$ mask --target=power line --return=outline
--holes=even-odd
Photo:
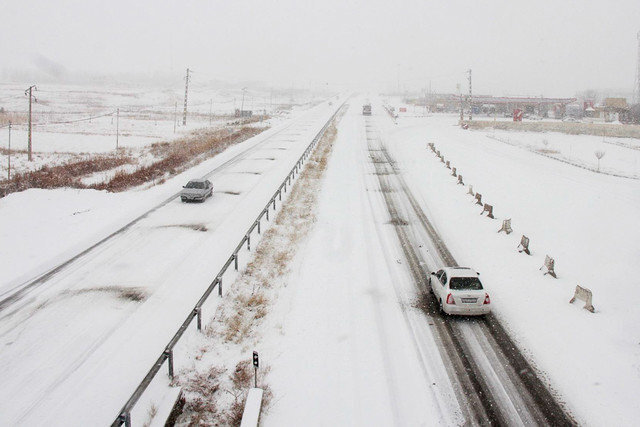
[[[44,126],[60,124],[66,124],[87,121],[94,119],[109,116],[111,116],[117,112],[113,111],[111,112],[95,116],[86,117],[84,118],[71,120],[67,121],[49,122],[39,123],[35,123],[35,126]]]

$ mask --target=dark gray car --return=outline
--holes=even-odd
[[[199,201],[203,202],[206,198],[212,196],[213,190],[212,184],[209,180],[203,179],[195,179],[189,181],[183,188],[180,195],[182,202],[193,201]]]

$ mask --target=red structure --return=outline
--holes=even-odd
[[[520,109],[514,109],[513,112],[513,121],[516,122],[521,122],[523,118],[523,111]]]

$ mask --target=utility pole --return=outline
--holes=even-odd
[[[473,120],[472,119],[472,71],[470,68],[468,71],[469,91],[469,121]]]
[[[176,130],[177,116],[177,101],[175,101],[174,108],[173,126],[173,132],[175,135]]]
[[[8,129],[8,178],[6,179],[10,180],[11,178],[11,143],[10,145],[11,137],[11,128],[12,124],[9,120]]]
[[[188,92],[188,88],[190,76],[190,72],[192,72],[188,67],[186,71],[185,86],[184,106],[183,117],[183,126],[187,125],[186,124],[187,116],[187,108]]]
[[[636,76],[635,99],[635,104],[640,104],[640,31],[637,33],[638,49],[637,67]]]
[[[245,122],[244,121],[244,102],[246,90],[246,87],[242,88],[242,97],[240,113],[241,123]]]
[[[116,151],[118,150],[119,146],[119,108],[117,108],[116,115]]]
[[[32,100],[36,99],[32,95],[33,88],[37,90],[36,85],[32,85],[25,91],[25,95],[29,95],[29,108],[28,131],[28,161],[32,161]],[[37,103],[37,98],[36,101]]]

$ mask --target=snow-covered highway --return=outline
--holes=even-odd
[[[389,154],[378,129],[386,119],[380,105],[372,118],[362,118],[357,99],[342,121],[319,207],[318,229],[302,249],[292,280],[296,288],[291,300],[284,302],[284,338],[273,338],[268,350],[276,359],[271,377],[276,394],[283,396],[267,414],[266,425],[282,425],[294,420],[313,425],[449,425],[494,423],[500,425],[569,424],[573,422],[552,397],[494,319],[484,321],[449,319],[440,315],[426,288],[426,278],[430,270],[455,261],[428,221]],[[328,409],[318,414],[319,407]]]
[[[637,312],[619,308],[603,283],[612,278],[636,302],[638,295],[625,275],[639,273],[633,263],[639,231],[633,225],[640,208],[638,182],[591,172],[451,125],[452,116],[399,117],[396,124],[376,101],[371,118],[361,115],[362,98],[352,97],[338,127],[338,133],[319,192],[308,235],[287,250],[296,253],[282,277],[268,285],[276,296],[248,342],[214,341],[214,346],[231,347],[209,355],[214,363],[231,366],[254,346],[269,367],[265,378],[275,397],[262,416],[263,425],[459,425],[463,424],[538,425],[603,424],[610,420],[629,425],[634,418],[632,400],[640,386],[637,375],[637,332],[619,326],[636,322]],[[232,155],[222,156],[197,174],[210,176],[216,191],[214,198],[196,206],[169,199],[105,242],[17,293],[0,311],[0,335],[4,365],[0,367],[6,385],[0,392],[0,423],[37,424],[55,414],[65,424],[110,423],[123,404],[312,138],[339,106],[324,104],[289,123],[245,143]],[[427,287],[429,272],[459,264],[477,268],[491,296],[493,314],[479,320],[442,316]],[[480,208],[426,145],[433,142],[495,209],[496,220],[479,215]],[[576,281],[594,289],[596,314],[568,303]],[[558,258],[558,280],[544,275],[539,269],[546,253]],[[515,250],[521,233],[532,237],[532,257]],[[202,342],[195,338],[196,349],[180,349],[182,368],[188,367]],[[502,218],[513,218],[514,234],[497,233]],[[631,272],[608,267],[624,264]],[[212,313],[219,298],[205,309]]]
[[[205,173],[214,184],[214,197],[201,204],[182,204],[178,199],[172,198],[97,246],[43,278],[6,292],[0,318],[0,331],[3,386],[0,390],[0,424],[15,425],[49,424],[55,414],[55,424],[80,425],[109,423],[149,368],[186,314],[205,289],[266,202],[312,139],[338,107],[324,103],[288,123],[243,143],[237,155],[211,169]]]

